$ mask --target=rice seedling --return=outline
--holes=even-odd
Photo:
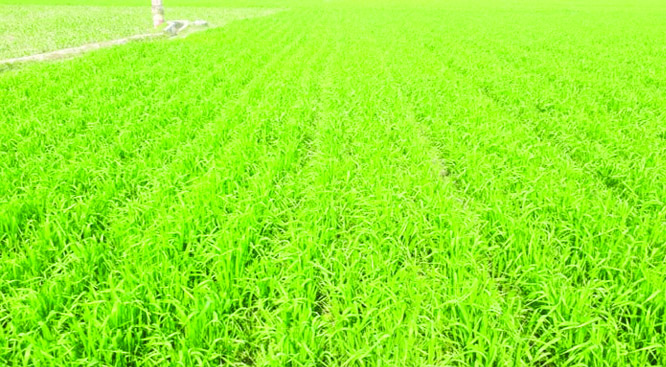
[[[0,74],[0,361],[5,365],[83,366],[666,366],[666,250],[665,81],[666,10],[658,2],[537,1],[393,1],[266,2],[236,1],[235,5],[286,9],[270,16],[241,20],[184,39],[130,44],[55,63],[29,64]]]

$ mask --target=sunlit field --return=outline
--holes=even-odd
[[[93,43],[107,41],[137,35],[159,33],[153,27],[150,15],[150,2],[147,1],[148,6],[74,6],[30,5],[3,5],[0,1],[0,60],[25,56]],[[179,7],[166,8],[166,13],[170,19],[206,19],[212,27],[222,26],[232,21],[271,14],[279,9],[242,8]]]
[[[226,15],[224,26],[177,39],[132,43],[64,60],[19,65],[0,71],[0,366],[666,366],[666,6],[656,1],[461,0],[321,1],[200,0],[188,3],[164,0],[184,17]],[[150,30],[150,7],[137,0],[110,2],[77,0],[16,5],[0,5],[0,55],[8,58],[97,40],[97,27],[120,24],[106,39]],[[49,13],[48,26],[70,16],[80,20],[45,44],[37,10]],[[109,10],[100,24],[80,14],[83,5]],[[10,31],[22,36],[21,49],[6,40]],[[269,15],[250,17],[268,9],[282,9]]]

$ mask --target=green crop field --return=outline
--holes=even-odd
[[[237,14],[227,25],[179,39],[132,43],[54,62],[25,64],[0,71],[0,366],[666,366],[666,8],[662,0],[472,0],[284,0],[164,0],[187,14]],[[78,12],[85,6],[108,7],[102,27],[116,22],[111,14],[133,13],[122,22],[122,33],[151,26],[136,14],[145,0],[102,1],[52,0],[0,1],[0,30],[22,35],[22,52],[11,46],[0,49],[5,56],[89,39],[70,37],[72,29],[54,35],[40,27],[38,10],[50,13],[48,24],[92,33],[97,25]],[[281,12],[249,19],[239,15],[280,8]],[[50,34],[58,42],[46,44],[36,35]],[[68,14],[82,21],[62,24]],[[8,17],[6,11],[32,15]]]
[[[156,33],[152,27],[150,3],[148,7],[132,6],[91,6],[3,5],[0,0],[0,60],[25,56],[93,43],[117,39],[134,35]],[[205,19],[213,26],[222,26],[232,21],[275,13],[276,9],[237,8],[182,7],[166,8],[165,14],[171,19]]]

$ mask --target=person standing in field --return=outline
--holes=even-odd
[[[165,20],[164,15],[164,9],[162,0],[152,0],[152,5],[153,23],[155,28],[156,28],[162,24],[163,24]]]

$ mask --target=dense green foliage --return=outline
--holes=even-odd
[[[590,0],[572,5],[562,2],[482,7],[451,4],[380,9],[333,2],[317,7],[295,7],[271,16],[240,21],[177,41],[132,44],[57,63],[34,64],[0,74],[0,362],[7,365],[212,366],[627,366],[666,365],[666,208],[666,22],[666,9],[632,4],[625,12],[604,8]]]

